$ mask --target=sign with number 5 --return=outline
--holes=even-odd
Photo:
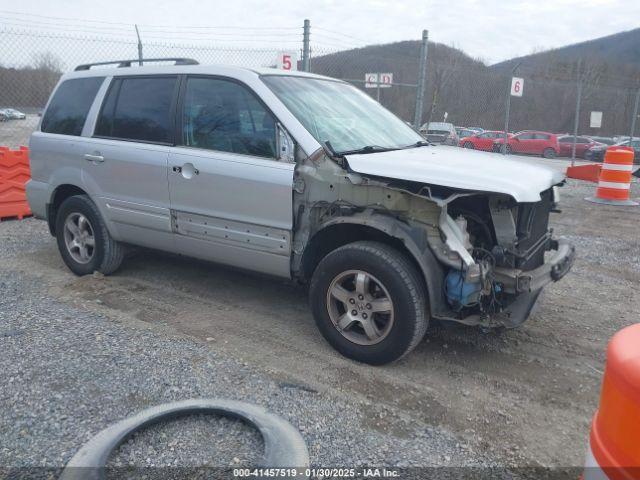
[[[516,77],[512,77],[511,88],[511,95],[513,96],[522,97],[523,95],[523,90],[524,80],[521,78]]]
[[[290,70],[297,70],[297,66],[298,60],[296,52],[281,52],[278,54],[277,67],[279,69],[292,71]]]

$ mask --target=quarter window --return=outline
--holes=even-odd
[[[58,87],[42,120],[41,132],[80,136],[89,111],[97,93],[105,77],[91,77],[66,80]]]
[[[276,158],[276,123],[274,118],[246,88],[234,82],[210,78],[191,78],[187,80],[182,117],[183,141],[185,145],[205,149],[272,158]]]
[[[116,79],[111,87],[103,105],[96,129],[96,135],[121,139],[157,143],[172,143],[173,122],[172,107],[177,77],[152,77],[128,78]]]

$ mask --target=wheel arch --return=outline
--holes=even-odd
[[[323,257],[335,249],[347,244],[364,240],[376,241],[390,246],[405,254],[422,275],[431,313],[434,314],[446,306],[442,295],[444,271],[427,244],[426,235],[422,229],[413,228],[390,217],[373,215],[360,218],[355,216],[349,217],[343,217],[329,221],[316,230],[307,243],[303,253],[298,274],[304,281],[308,281],[313,274],[316,267]]]
[[[70,184],[62,184],[54,189],[47,207],[47,222],[51,235],[55,236],[55,227],[57,211],[62,203],[69,197],[77,195],[88,195],[86,191],[76,185]]]

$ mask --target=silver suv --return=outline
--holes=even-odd
[[[401,358],[420,342],[431,319],[488,327],[517,327],[527,318],[544,285],[565,275],[573,263],[574,249],[565,240],[553,238],[548,227],[549,214],[555,209],[563,176],[544,168],[485,153],[428,144],[419,134],[358,89],[342,81],[304,73],[201,65],[179,58],[174,65],[133,67],[129,61],[118,62],[121,68],[95,68],[97,64],[80,66],[61,79],[30,142],[32,179],[26,187],[33,214],[47,221],[66,265],[77,275],[116,272],[128,244],[178,253],[309,284],[310,304],[319,330],[331,345],[348,357],[372,364],[383,364]]]

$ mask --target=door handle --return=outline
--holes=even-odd
[[[85,160],[93,162],[100,163],[104,162],[104,158],[102,155],[98,154],[85,154],[84,157]]]
[[[181,173],[185,179],[190,179],[195,175],[199,175],[199,170],[191,163],[186,163],[182,166],[173,166],[172,168],[173,172],[177,173]]]

